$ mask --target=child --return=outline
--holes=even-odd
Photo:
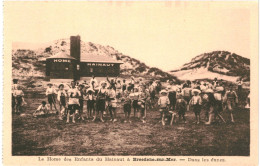
[[[231,121],[232,123],[236,122],[234,120],[233,113],[234,109],[238,103],[238,97],[235,91],[234,90],[233,85],[231,85],[230,84],[229,89],[226,93],[224,97],[224,101],[225,100],[227,104],[227,108],[230,114]]]
[[[150,81],[149,83],[149,87],[148,87],[150,95],[150,98],[151,108],[154,108],[155,104],[155,99],[156,95],[155,90],[155,86],[153,85],[153,81]]]
[[[176,92],[177,88],[178,87],[174,86],[172,79],[171,81],[170,79],[169,84],[167,87],[169,94],[168,92],[168,97],[170,101],[170,108],[168,109],[174,109],[176,104]]]
[[[53,104],[56,111],[57,111],[55,103],[55,96],[56,92],[54,88],[52,86],[54,85],[51,83],[46,84],[48,85],[48,87],[46,91],[46,95],[48,99],[48,101],[50,105],[50,112],[52,112],[52,106]]]
[[[15,111],[15,110],[16,104],[15,106],[16,103],[14,95],[14,91],[17,90],[18,84],[18,79],[13,79],[12,92],[12,110]]]
[[[186,123],[185,114],[187,106],[187,102],[184,100],[182,95],[180,94],[178,94],[176,104],[175,109],[177,112],[179,117],[179,121],[180,121],[182,117],[183,120],[185,124]],[[172,122],[171,120],[171,124],[172,126]]]
[[[110,81],[107,75],[107,81],[110,85],[112,88],[112,89],[116,90],[117,78],[114,80],[113,77]]]
[[[97,114],[99,114],[101,122],[104,122],[103,117],[103,113],[105,110],[106,101],[107,93],[107,88],[106,90],[107,83],[104,81],[103,81],[99,84],[101,84],[101,88],[99,90],[97,94],[97,104],[96,104],[97,106],[96,115],[92,121],[95,121],[97,116],[99,115]]]
[[[117,99],[121,98],[122,90],[121,91],[122,88],[120,80],[118,80],[115,86],[116,86],[116,97]]]
[[[90,80],[89,85],[93,87],[91,88],[94,89],[97,85],[98,87],[98,82],[94,75],[92,75],[92,78]]]
[[[70,117],[71,114],[72,118],[72,122],[75,123],[75,112],[79,107],[79,102],[78,97],[80,96],[80,92],[78,90],[75,86],[76,85],[75,81],[72,81],[71,83],[71,87],[68,91],[69,98],[68,107],[67,119],[67,123],[69,123]]]
[[[133,102],[132,103],[134,111],[134,117],[136,117],[136,112],[140,111],[139,110],[138,102],[139,96],[138,88],[135,87],[134,89],[134,93],[131,95]]]
[[[22,91],[20,86],[17,86],[16,90],[14,90],[14,95],[13,93],[15,100],[15,113],[20,114],[21,110],[22,103],[24,102],[24,97],[23,99],[24,95],[23,91]]]
[[[250,109],[250,90],[246,100],[246,104],[245,108],[248,109]]]
[[[87,90],[86,98],[87,102],[87,117],[91,118],[92,116],[93,114],[94,116],[94,105],[95,101],[94,90],[90,88],[88,89]]]
[[[240,78],[237,84],[237,94],[240,102],[242,96],[242,92],[243,88],[242,89],[243,82],[244,81]]]
[[[80,91],[78,98],[79,96],[79,118],[77,119],[81,119],[84,120],[83,111],[84,104],[83,101],[84,89],[84,85],[80,84],[78,87],[79,93]]]
[[[190,101],[192,94],[191,96],[192,89],[188,86],[190,85],[185,85],[183,88],[182,92],[183,94],[182,95],[184,99],[187,103]]]
[[[204,124],[209,125],[213,122],[213,118],[216,118],[217,115],[220,119],[222,119],[225,124],[225,121],[221,115],[220,115],[218,111],[219,111],[217,101],[215,97],[214,96],[214,91],[210,89],[209,88],[206,92],[207,96],[207,108],[209,113],[209,117],[207,122]]]
[[[123,104],[124,102],[123,109],[124,107],[125,118],[124,122],[125,124],[128,120],[129,123],[131,123],[130,119],[131,109],[131,102],[130,95],[131,87],[127,87],[127,88],[123,93],[123,102],[124,100]]]
[[[166,90],[163,90],[160,92],[161,96],[159,97],[158,104],[159,108],[160,108],[159,110],[161,114],[162,122],[163,127],[165,124],[165,118],[167,111],[168,106],[170,103],[169,98],[168,98]]]
[[[126,89],[127,91],[127,86],[126,81],[124,78],[122,85],[122,94]]]
[[[67,94],[65,90],[64,89],[64,84],[60,84],[59,87],[58,93],[57,95],[57,99],[59,102],[60,107],[59,118],[61,120],[63,120],[62,117],[65,112],[66,106],[66,100]]]
[[[196,119],[196,123],[199,124],[200,122],[200,116],[202,101],[201,97],[199,96],[200,90],[196,89],[193,89],[192,92],[194,95],[191,99],[189,103],[190,106],[193,110],[195,114]]]
[[[47,114],[48,114],[49,110],[49,107],[47,106],[45,101],[42,101],[41,105],[37,108],[37,110],[33,113],[33,117],[36,117],[41,116]]]
[[[141,116],[140,118],[143,123],[146,123],[145,119],[146,117],[146,104],[147,94],[145,90],[145,87],[144,86],[140,86],[140,90],[141,88],[140,92],[138,102],[139,107]]]
[[[108,108],[110,113],[111,119],[110,121],[116,122],[117,120],[117,113],[116,106],[117,108],[116,101],[117,103],[116,96],[116,91],[113,89],[112,88],[110,85],[108,88]]]
[[[202,102],[202,110],[205,111],[205,120],[208,121],[209,119],[209,113],[210,109],[209,100],[209,93],[212,93],[213,95],[213,90],[211,89],[204,89],[201,94]]]

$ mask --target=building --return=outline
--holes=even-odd
[[[84,80],[89,78],[93,75],[96,77],[115,77],[120,75],[120,67],[121,61],[114,60],[114,59],[108,56],[97,55],[93,55],[81,52],[80,36],[70,36],[70,55],[66,54],[65,52],[61,52],[46,59],[46,74],[52,81],[57,79],[62,80],[77,80],[84,79]]]

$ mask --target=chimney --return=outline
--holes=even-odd
[[[81,45],[80,47],[80,37],[79,35],[77,36],[71,36],[70,39],[70,55],[75,58],[79,61],[80,61],[80,51],[81,53],[80,49]]]

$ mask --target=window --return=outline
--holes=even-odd
[[[93,68],[91,66],[90,71],[90,73],[93,73]]]

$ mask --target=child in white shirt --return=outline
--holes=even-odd
[[[158,105],[160,109],[159,110],[161,114],[162,121],[162,125],[165,125],[165,116],[168,110],[167,109],[170,103],[169,99],[167,95],[167,92],[164,90],[163,90],[160,92],[162,96],[160,97],[158,101]]]
[[[48,102],[50,105],[50,110],[52,113],[52,105],[53,105],[56,111],[57,111],[55,103],[56,103],[55,98],[55,94],[57,94],[57,93],[53,87],[52,88],[53,84],[49,83],[48,84],[47,83],[48,87],[46,90],[46,94],[48,101]]]
[[[196,89],[193,89],[193,93],[194,95],[191,99],[189,103],[190,107],[191,107],[195,114],[196,119],[196,123],[199,124],[200,122],[200,116],[202,101],[201,97],[199,96],[200,90]]]
[[[116,110],[117,106],[116,93],[117,92],[113,89],[112,89],[111,85],[109,88],[108,86],[108,108],[110,113],[111,119],[110,121],[116,122],[117,120],[117,108]]]
[[[45,101],[42,101],[41,105],[37,108],[37,110],[33,113],[33,117],[36,117],[41,116],[47,114],[48,114],[49,110],[49,107],[47,106]]]
[[[79,101],[80,91],[75,87],[75,83],[74,80],[71,84],[72,86],[68,91],[69,98],[68,107],[67,122],[68,124],[70,119],[70,114],[72,117],[72,122],[75,123],[75,113],[77,109],[78,111],[79,107]]]

